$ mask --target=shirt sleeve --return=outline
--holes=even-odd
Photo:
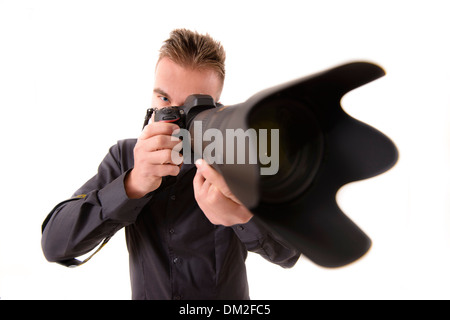
[[[247,224],[236,225],[232,227],[241,242],[246,246],[247,250],[259,254],[267,260],[284,268],[290,268],[295,265],[300,256],[300,252],[291,246],[278,235],[268,229],[258,217],[254,216]]]
[[[56,262],[71,259],[87,253],[93,249],[105,239],[112,236],[121,228],[134,222],[142,208],[146,205],[151,198],[151,194],[139,199],[129,199],[125,193],[124,180],[129,171],[124,165],[129,159],[121,158],[127,153],[122,149],[135,146],[120,142],[111,148],[99,167],[96,175],[82,186],[74,195],[71,201],[64,201],[55,207],[44,223],[43,227],[41,244],[45,256],[48,261]]]

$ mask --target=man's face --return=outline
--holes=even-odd
[[[166,58],[162,58],[159,62],[156,68],[153,94],[152,99],[152,108],[160,108],[170,106],[182,106],[189,95],[196,94],[203,94],[212,96],[215,101],[219,101],[222,87],[222,83],[217,74],[212,70],[207,69],[199,70],[183,67]]]

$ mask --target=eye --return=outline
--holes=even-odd
[[[164,102],[169,102],[169,99],[168,98],[164,96],[160,96],[159,98]]]

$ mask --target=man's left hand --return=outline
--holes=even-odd
[[[195,198],[199,206],[212,224],[219,225],[230,226],[238,224],[245,224],[254,216],[233,194],[228,187],[222,175],[221,175],[204,161],[201,159],[196,162],[197,172],[193,182]]]

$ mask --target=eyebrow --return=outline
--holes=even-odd
[[[170,95],[165,92],[165,91],[160,88],[155,88],[153,91],[153,92],[164,96],[169,100],[171,101],[171,99]]]

